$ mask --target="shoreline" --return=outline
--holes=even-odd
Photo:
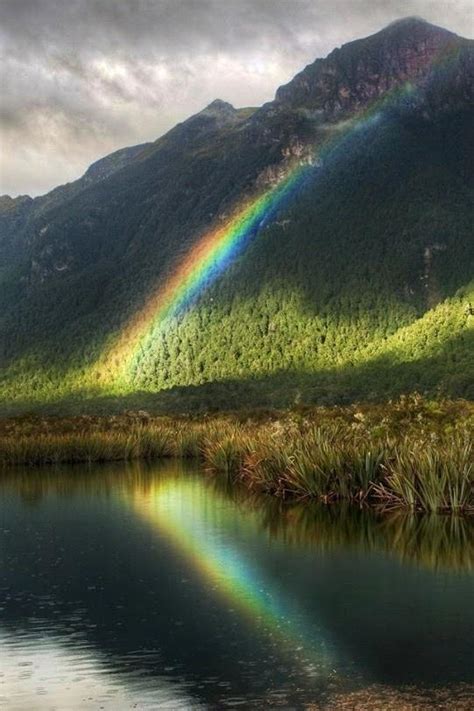
[[[326,503],[345,501],[372,506],[436,513],[474,514],[474,404],[466,401],[428,401],[416,395],[379,405],[357,405],[342,407],[301,408],[287,411],[239,412],[201,417],[179,416],[153,417],[142,411],[113,416],[50,418],[35,416],[0,420],[0,463],[3,467],[115,461],[154,460],[165,458],[196,458],[209,471],[242,483],[249,489],[282,498],[317,500]]]

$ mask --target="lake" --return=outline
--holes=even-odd
[[[199,470],[197,465],[173,461],[157,465],[129,464],[4,471],[0,476],[0,707],[13,711],[91,709],[219,709],[224,708],[357,709],[473,708],[474,702],[474,524],[472,519],[387,515],[346,507],[288,503],[251,494]]]

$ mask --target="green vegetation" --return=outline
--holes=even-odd
[[[343,408],[304,408],[287,413],[215,416],[199,420],[188,418],[151,418],[145,413],[120,417],[59,419],[31,418],[3,420],[0,441],[0,461],[6,464],[36,464],[199,456],[207,470],[243,483],[252,490],[286,498],[311,498],[329,503],[342,500],[435,513],[441,511],[474,512],[474,407],[466,402],[429,402],[415,396],[381,406],[355,406]]]

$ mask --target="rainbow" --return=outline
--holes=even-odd
[[[378,122],[387,107],[415,93],[418,87],[408,80],[376,101],[353,119],[329,126],[328,137],[315,148],[313,156],[304,163],[295,159],[294,163],[288,165],[286,174],[279,182],[258,195],[251,197],[236,207],[226,222],[218,225],[200,237],[196,243],[174,267],[169,276],[150,294],[142,308],[128,320],[117,336],[112,337],[100,359],[92,368],[94,375],[99,372],[102,383],[109,381],[113,384],[127,385],[132,382],[134,369],[147,341],[158,327],[187,307],[228,268],[249,242],[302,188],[318,171],[321,161],[326,159],[332,150],[353,134]],[[458,52],[447,46],[432,62],[433,66],[443,67],[456,57]]]
[[[332,650],[334,646],[328,643],[328,632],[307,617],[297,603],[265,576],[254,561],[240,549],[236,541],[247,537],[249,532],[259,534],[255,515],[248,511],[245,517],[229,508],[228,502],[210,488],[203,488],[201,480],[181,476],[177,479],[156,481],[146,493],[135,490],[133,494],[133,509],[166,537],[205,582],[206,588],[252,624],[256,631],[278,643],[278,652],[286,655],[311,677],[326,678],[333,673],[336,664]]]
[[[233,216],[224,224],[206,233],[189,251],[163,284],[150,295],[142,309],[130,319],[121,332],[118,339],[112,344],[110,355],[122,364],[122,370],[126,376],[130,364],[146,337],[158,324],[175,315],[191,302],[230,265],[251,237],[257,233],[301,186],[308,173],[309,165],[303,166],[297,163],[279,184],[256,198],[250,199],[234,211]],[[117,377],[117,368],[113,374]]]

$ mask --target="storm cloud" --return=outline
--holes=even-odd
[[[237,106],[258,105],[273,98],[276,89],[309,62],[352,39],[372,33],[400,16],[417,15],[468,37],[473,33],[472,0],[5,0],[0,0],[1,67],[0,72],[0,193],[35,195],[80,176],[92,161],[120,147],[153,140],[177,123],[219,97]]]

